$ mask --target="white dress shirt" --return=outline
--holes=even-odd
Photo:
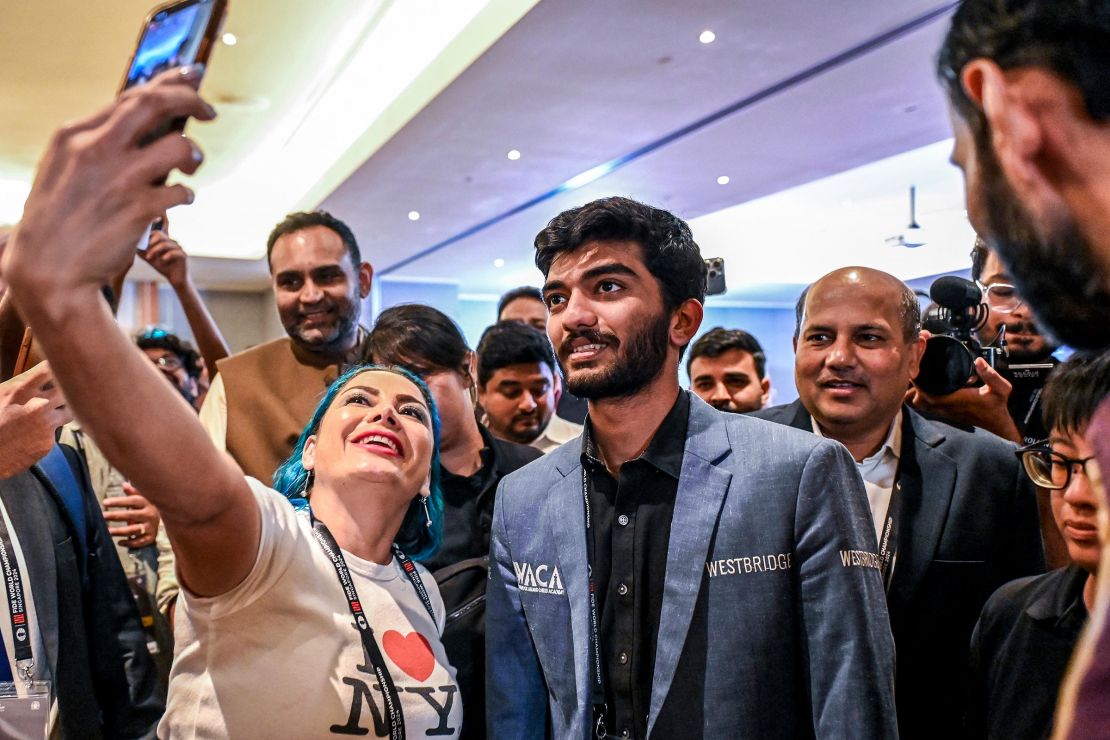
[[[553,414],[546,428],[530,445],[545,454],[574,439],[582,433],[583,425],[573,423]]]
[[[855,463],[863,479],[876,531],[877,540],[881,539],[882,531],[890,501],[897,472],[901,447],[902,411],[901,408],[892,422],[887,435],[882,445],[876,453]],[[813,432],[819,436],[825,436],[816,420],[811,418]]]

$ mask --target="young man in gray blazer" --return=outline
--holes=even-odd
[[[925,343],[919,332],[920,310],[916,295],[896,277],[869,268],[847,267],[824,276],[804,292],[798,304],[795,375],[799,401],[754,413],[758,416],[842,442],[855,459],[864,481],[881,555],[889,554],[891,565],[885,572],[888,605],[897,651],[897,694],[901,738],[934,738],[958,735],[963,715],[963,684],[972,630],[984,603],[994,590],[1009,580],[1044,571],[1044,561],[1035,494],[1014,453],[1015,445],[979,428],[960,428],[925,418],[903,403],[910,380],[916,375]]]
[[[491,545],[491,578],[487,591],[488,728],[491,737],[517,739],[611,737],[696,738],[895,737],[893,648],[866,496],[853,462],[843,446],[752,418],[720,413],[678,387],[677,362],[702,321],[705,267],[686,224],[669,213],[622,198],[607,198],[561,213],[536,238],[536,263],[545,276],[544,297],[550,313],[548,332],[570,391],[590,401],[584,435],[504,479],[496,498]]]

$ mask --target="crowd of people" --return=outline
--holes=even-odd
[[[895,276],[867,267],[846,265],[814,281],[798,297],[793,341],[796,402],[776,406],[762,344],[742,327],[703,328],[707,267],[688,224],[667,211],[623,197],[602,198],[554,215],[533,241],[542,286],[510,290],[474,348],[451,317],[430,305],[393,305],[362,326],[374,270],[345,222],[323,211],[292,213],[273,229],[266,247],[274,298],[285,336],[232,355],[191,279],[185,250],[169,236],[165,212],[193,201],[188,187],[164,184],[171,171],[196,172],[204,156],[186,136],[143,137],[167,118],[213,119],[194,67],[165,72],[52,138],[18,226],[0,239],[0,565],[7,585],[0,625],[0,728],[29,737],[312,737],[338,735],[528,738],[618,737],[1087,738],[1110,736],[1110,646],[1106,500],[1098,465],[1110,466],[1110,4],[1104,0],[963,0],[937,58],[957,137],[953,161],[966,175],[969,219],[979,235],[969,263],[981,306],[974,346],[1005,348],[1002,365],[977,358],[965,387],[940,395],[914,386],[934,334],[915,292]],[[157,221],[143,258],[174,287],[195,344],[155,326],[130,337],[116,325],[116,301],[143,232]]]

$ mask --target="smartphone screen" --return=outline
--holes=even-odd
[[[196,61],[216,6],[215,0],[187,0],[157,12],[151,16],[142,34],[123,85],[125,89],[148,81],[161,72],[171,68],[189,65]]]

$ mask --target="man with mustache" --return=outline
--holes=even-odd
[[[228,451],[248,475],[269,482],[277,466],[287,458],[316,405],[320,394],[341,372],[345,364],[359,360],[366,330],[358,325],[363,301],[370,293],[373,271],[370,264],[362,260],[354,235],[346,224],[324,211],[292,213],[274,228],[268,239],[267,253],[277,311],[287,335],[218,361],[216,375],[200,412],[200,420],[217,446]]]
[[[528,445],[546,453],[579,436],[583,428],[556,415],[556,408],[562,394],[562,379],[557,369],[553,351],[546,334],[527,324],[509,320],[491,326],[483,333],[477,348],[477,388],[478,402],[485,415],[485,424],[496,437],[523,445]]]
[[[692,391],[705,401],[719,410],[735,413],[744,413],[765,408],[770,397],[771,380],[766,374],[766,356],[756,337],[741,329],[728,329],[717,327],[703,334],[691,347],[687,368]]]
[[[1110,348],[1110,135],[1110,3],[1106,0],[965,0],[955,14],[937,59],[938,74],[948,96],[956,142],[952,158],[965,175],[969,219],[1010,271],[1021,294],[1030,302],[1042,324],[1056,339],[1078,349]],[[1061,702],[1060,737],[1089,737],[1101,734],[1110,723],[1110,631],[1103,629],[1106,609],[1094,615],[1095,627],[1078,660],[1070,698]],[[1101,470],[1110,470],[1110,403],[1107,399],[1093,415],[1088,431]]]
[[[981,608],[994,589],[1011,579],[1044,571],[1044,560],[1034,491],[1013,453],[1014,445],[980,429],[969,431],[927,419],[903,404],[906,388],[917,372],[925,344],[919,333],[920,307],[913,291],[892,275],[868,268],[846,267],[827,274],[804,291],[797,305],[795,380],[800,398],[793,403],[764,410],[753,415],[837,440],[849,450],[864,481],[879,549],[897,658],[897,709],[901,738],[952,736],[961,726],[963,708],[960,678],[967,664],[969,638]]]
[[[851,458],[841,445],[741,415],[721,414],[678,385],[678,362],[704,317],[705,263],[686,223],[667,212],[623,198],[605,198],[557,215],[536,238],[536,262],[546,279],[547,331],[570,391],[589,400],[589,411],[583,435],[503,479],[495,501],[487,594],[487,712],[489,737],[521,739],[553,737],[705,738],[894,737],[893,648],[865,495]]]

